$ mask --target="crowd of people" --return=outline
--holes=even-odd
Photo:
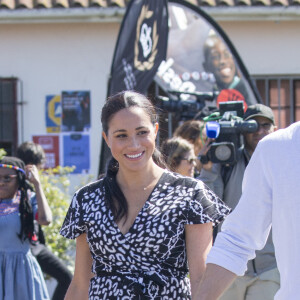
[[[243,146],[236,152],[236,161],[229,165],[200,161],[200,157],[207,154],[214,140],[207,137],[204,120],[191,120],[183,122],[174,132],[174,137],[164,140],[158,150],[156,141],[159,125],[155,108],[149,99],[143,95],[132,91],[124,91],[108,98],[102,108],[101,119],[104,139],[110,149],[112,156],[108,164],[106,173],[97,180],[82,187],[74,195],[60,232],[63,237],[77,240],[74,277],[63,263],[47,248],[41,225],[48,226],[52,220],[52,213],[40,182],[38,169],[43,168],[45,155],[40,145],[28,142],[19,146],[16,157],[5,156],[0,161],[0,298],[5,300],[16,299],[50,299],[45,283],[43,272],[57,279],[57,286],[52,299],[80,300],[89,299],[153,299],[246,300],[296,299],[299,274],[297,253],[300,246],[297,236],[297,222],[299,186],[297,181],[300,163],[300,122],[296,123],[285,129],[276,131],[275,119],[271,108],[262,104],[248,105],[242,120],[255,120],[257,131],[243,133]]]

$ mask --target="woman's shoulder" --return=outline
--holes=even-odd
[[[80,198],[88,198],[92,197],[93,198],[97,195],[102,195],[105,193],[104,184],[104,178],[101,178],[101,179],[91,182],[82,187],[75,192],[75,197]]]
[[[166,170],[167,171],[165,171],[164,182],[174,186],[183,187],[183,186],[189,188],[199,189],[203,186],[203,182],[201,180],[186,176],[181,175],[177,173]]]

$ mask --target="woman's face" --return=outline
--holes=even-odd
[[[141,108],[137,107],[132,107],[127,109],[123,109],[116,113],[111,119],[108,125],[108,134],[103,133],[103,136],[114,157],[119,163],[119,169],[130,171],[142,171],[153,162],[152,155],[155,149],[155,141],[158,128],[158,124],[153,125],[148,114]]]
[[[175,171],[176,172],[184,176],[194,177],[194,172],[196,164],[196,158],[193,150],[190,150],[183,155],[183,158],[178,166]]]
[[[15,170],[7,168],[0,167],[0,199],[9,199],[14,197],[18,189],[18,184],[17,173]]]

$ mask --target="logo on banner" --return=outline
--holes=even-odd
[[[153,16],[153,11],[148,10],[148,6],[143,5],[141,13],[138,19],[137,24],[137,32],[134,49],[135,53],[134,60],[134,67],[140,71],[143,71],[152,69],[158,51],[157,47],[159,36],[157,33],[157,20],[153,24],[153,28],[144,22]],[[148,56],[148,59],[144,61],[139,61],[139,42],[142,48],[143,56],[146,59]]]

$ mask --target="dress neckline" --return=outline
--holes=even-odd
[[[148,208],[150,199],[151,199],[154,192],[159,185],[164,179],[167,173],[167,170],[164,170],[162,174],[160,176],[153,188],[147,199],[138,213],[135,218],[133,222],[127,232],[125,233],[122,232],[117,224],[111,211],[110,209],[110,212],[111,220],[118,231],[122,236],[126,238],[130,234],[134,227],[136,222],[139,217],[139,216],[144,210]]]

